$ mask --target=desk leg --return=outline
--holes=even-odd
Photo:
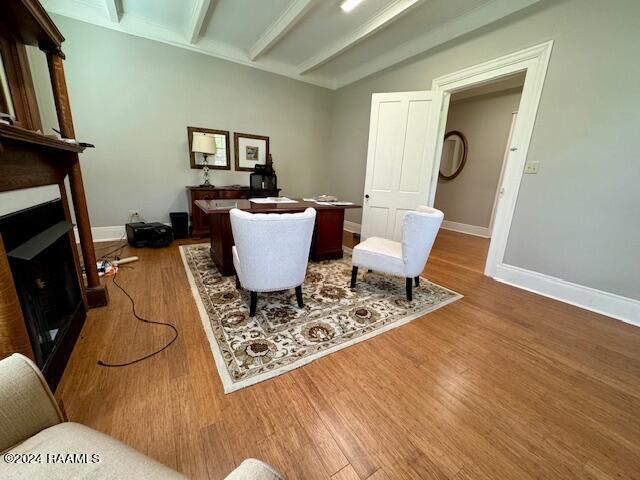
[[[228,214],[209,214],[211,247],[210,254],[212,259],[217,268],[223,276],[235,275],[235,270],[233,265],[232,248],[234,242],[231,228],[230,217]]]
[[[311,251],[311,259],[315,261],[334,259],[339,259],[343,257],[342,243],[343,239],[344,215],[344,209],[317,209],[316,221]]]

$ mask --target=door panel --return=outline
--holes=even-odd
[[[430,92],[401,92],[395,93],[373,94],[372,100],[363,212],[362,237],[378,236],[397,240],[401,237],[402,223],[406,212],[428,202],[436,140],[437,128],[442,101],[442,94],[434,95]]]

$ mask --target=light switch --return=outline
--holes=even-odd
[[[539,170],[539,162],[537,161],[528,161],[530,162],[526,162],[524,170],[525,175],[526,174],[537,174]]]

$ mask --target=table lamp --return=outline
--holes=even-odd
[[[192,148],[192,152],[196,153],[198,152],[203,154],[203,182],[200,186],[212,186],[209,180],[208,156],[216,154],[215,136],[204,134],[205,133],[194,132],[193,135]]]

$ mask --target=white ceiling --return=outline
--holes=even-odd
[[[539,0],[364,0],[353,12],[345,13],[340,8],[341,0],[40,0],[48,11],[134,35],[162,42],[333,89],[341,87],[487,25],[537,2]]]

